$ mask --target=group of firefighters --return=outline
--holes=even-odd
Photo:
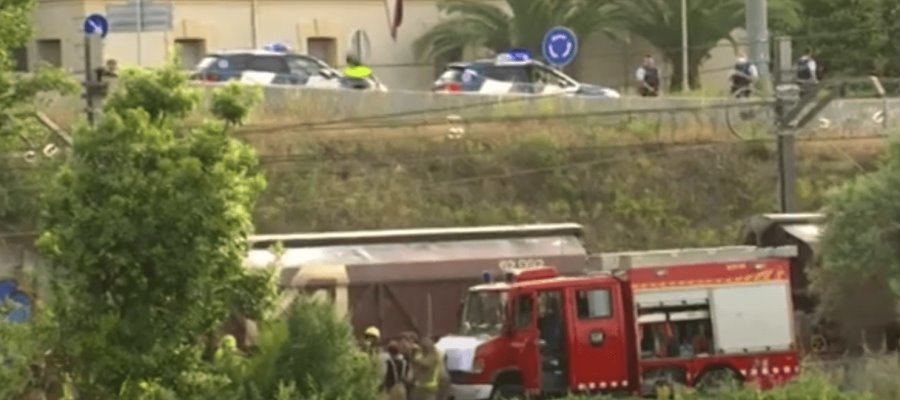
[[[730,92],[733,97],[740,98],[750,97],[752,93],[752,86],[759,77],[757,66],[750,62],[745,55],[739,54],[732,69],[729,73]],[[650,55],[645,55],[642,64],[636,71],[636,79],[638,83],[638,92],[643,97],[657,97],[660,93],[661,76],[658,67],[656,67],[654,58]],[[807,50],[797,61],[794,68],[795,76],[795,82],[804,90],[816,84],[819,80],[816,62],[812,55],[811,50]]]
[[[400,339],[382,343],[381,331],[376,327],[370,327],[365,330],[363,337],[364,349],[376,365],[380,381],[379,390],[381,399],[388,400],[447,400],[450,396],[450,377],[444,366],[442,355],[431,338],[425,337],[420,338],[415,332],[407,332],[400,335]]]

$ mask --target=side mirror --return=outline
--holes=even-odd
[[[326,78],[330,78],[329,79],[338,77],[338,74],[337,74],[333,71],[325,69],[319,69],[319,74]]]

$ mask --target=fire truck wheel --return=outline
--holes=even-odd
[[[695,386],[699,391],[708,393],[731,389],[741,386],[742,380],[739,374],[730,368],[724,367],[710,369],[704,373],[697,382]]]
[[[821,353],[827,350],[828,346],[828,342],[824,335],[818,334],[812,336],[810,340],[812,350],[817,353]]]
[[[501,385],[496,387],[493,391],[491,396],[491,400],[525,400],[527,399],[524,388],[519,385]]]

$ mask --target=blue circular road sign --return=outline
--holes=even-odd
[[[97,14],[92,14],[85,18],[83,27],[85,35],[98,35],[102,38],[105,38],[109,32],[109,24],[107,19],[103,15]]]
[[[567,65],[573,61],[577,54],[578,50],[578,41],[576,35],[571,29],[564,27],[556,27],[549,30],[545,35],[542,46],[542,53],[547,62],[555,66],[561,67]]]

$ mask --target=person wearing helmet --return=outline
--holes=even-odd
[[[752,91],[750,86],[758,79],[758,71],[755,65],[748,61],[747,57],[740,53],[737,58],[733,69],[729,77],[731,82],[731,92],[732,96],[739,98],[749,97]]]
[[[369,356],[376,367],[379,376],[385,376],[386,370],[386,362],[389,357],[385,351],[383,351],[380,345],[381,337],[380,331],[377,327],[371,326],[364,331],[363,338],[363,349]]]

